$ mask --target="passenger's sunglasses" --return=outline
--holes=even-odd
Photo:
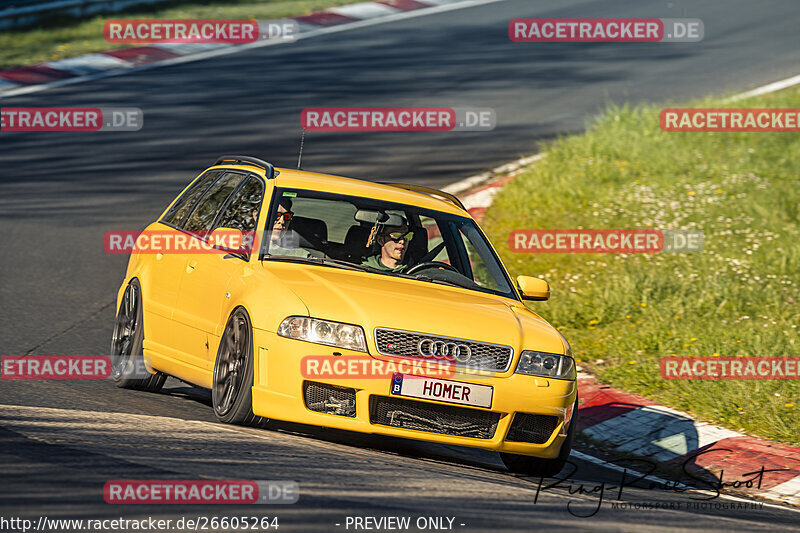
[[[285,212],[281,213],[279,212],[276,217],[275,222],[276,222],[282,219],[284,223],[288,223],[292,218],[293,217],[293,213],[289,212]]]
[[[388,233],[383,235],[388,238],[395,242],[399,242],[401,240],[405,240],[406,242],[410,242],[415,234],[410,230],[406,232],[394,232]]]

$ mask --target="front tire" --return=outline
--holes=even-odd
[[[552,477],[556,475],[563,469],[570,455],[573,444],[577,426],[578,410],[578,403],[576,399],[571,420],[567,432],[567,436],[557,457],[553,459],[546,459],[530,456],[500,452],[501,459],[509,471],[515,473],[540,477]]]
[[[115,384],[121,388],[144,390],[150,392],[156,392],[160,390],[168,377],[162,373],[150,374],[144,367],[143,344],[144,336],[141,288],[138,282],[135,278],[129,284],[124,294],[118,311],[111,343],[112,372],[111,377]]]
[[[213,374],[212,393],[212,402],[215,414],[220,421],[226,423],[253,426],[264,426],[268,419],[254,415],[252,408],[252,388],[254,381],[254,360],[251,322],[245,310],[239,306],[231,315],[221,338]]]

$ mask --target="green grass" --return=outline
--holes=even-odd
[[[119,13],[113,13],[81,19],[60,17],[44,21],[38,26],[0,32],[0,69],[29,65],[97,52],[139,45],[135,44],[113,44],[106,42],[103,36],[103,27],[106,20],[121,18],[202,19],[245,19],[268,20],[311,13],[330,7],[358,2],[362,0],[219,0],[208,2],[185,0],[153,6],[141,6]]]
[[[660,130],[657,106],[609,106],[583,135],[560,139],[547,148],[547,157],[511,182],[499,194],[482,222],[512,273],[538,275],[552,283],[552,300],[529,305],[565,333],[578,361],[605,383],[641,394],[729,428],[789,443],[800,444],[799,381],[668,381],[660,378],[658,362],[663,356],[799,356],[798,327],[800,323],[800,177],[800,144],[797,133],[666,133]],[[512,229],[651,228],[661,229],[699,229],[705,233],[705,251],[692,254],[535,254],[510,252],[507,236]],[[767,107],[800,108],[800,91],[794,89],[731,104],[709,99],[693,103],[692,107]]]

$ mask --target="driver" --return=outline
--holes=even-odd
[[[404,262],[408,245],[414,236],[413,232],[409,230],[408,224],[404,222],[401,226],[384,226],[380,233],[377,234],[376,240],[380,248],[380,254],[370,256],[363,261],[362,264],[379,270],[396,273],[404,273],[410,266]]]

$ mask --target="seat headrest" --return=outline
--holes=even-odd
[[[366,226],[354,225],[349,228],[345,238],[344,247],[351,260],[358,261],[362,260],[365,256],[370,255],[372,248],[366,246],[370,234],[371,228]]]
[[[291,221],[288,229],[294,232],[299,236],[299,246],[317,248],[322,243],[327,241],[328,233],[326,223],[322,220],[298,216],[294,216]]]
[[[428,252],[428,234],[424,227],[417,226],[413,226],[409,229],[414,232],[414,236],[409,244],[407,254],[408,257],[406,262],[410,264],[414,264]]]

